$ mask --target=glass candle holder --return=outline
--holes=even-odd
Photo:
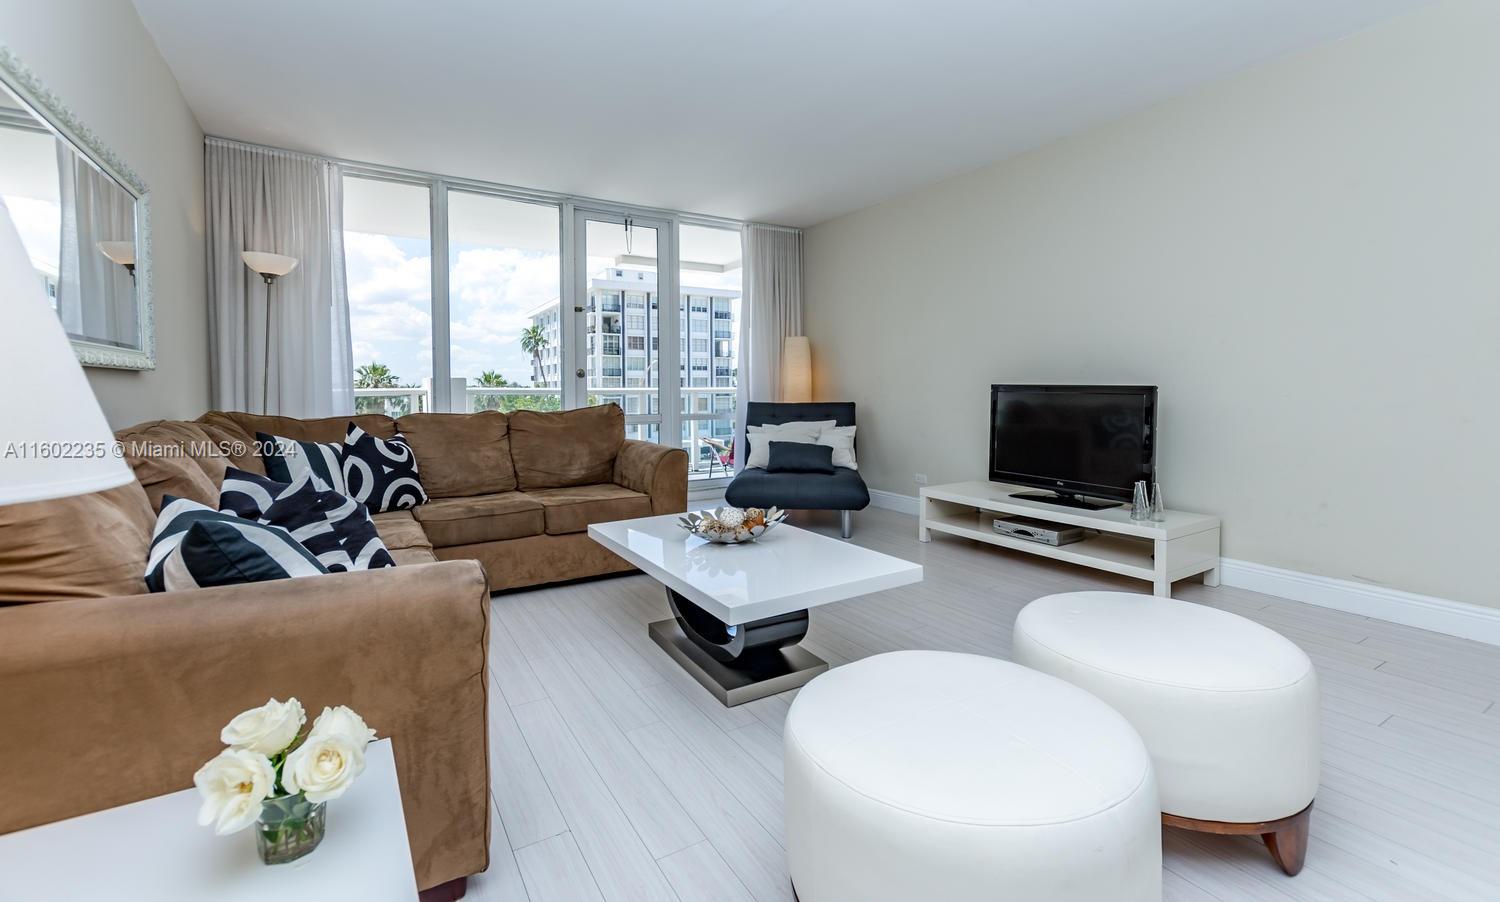
[[[1139,521],[1149,520],[1151,513],[1151,505],[1147,485],[1144,480],[1135,482],[1132,506],[1130,515],[1132,520]]]

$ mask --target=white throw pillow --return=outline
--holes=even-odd
[[[796,422],[781,424],[769,424],[761,426],[747,426],[747,437],[750,447],[746,468],[765,468],[769,462],[769,445],[771,441],[791,442],[815,444],[823,428],[835,426],[836,421],[817,421],[815,422]]]
[[[854,440],[856,425],[842,427],[836,426],[825,427],[820,431],[817,444],[833,448],[832,459],[833,466],[858,470],[854,452]]]

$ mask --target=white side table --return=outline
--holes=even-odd
[[[195,823],[201,796],[191,789],[0,836],[0,898],[68,902],[138,899],[156,902],[255,902],[299,900],[414,900],[417,892],[390,740],[378,740],[366,748],[366,770],[344,796],[328,805],[326,837],[312,854],[289,864],[266,866],[259,861],[253,827],[223,838]]]

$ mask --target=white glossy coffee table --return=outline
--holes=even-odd
[[[380,740],[367,746],[365,771],[341,798],[328,803],[325,840],[312,853],[291,863],[269,866],[259,862],[254,827],[222,838],[195,822],[201,796],[190,789],[0,836],[0,899],[64,902],[143,900],[154,902],[250,902],[352,899],[373,902],[417,899],[417,890],[390,740]]]
[[[589,525],[589,536],[664,584],[675,619],[655,622],[647,627],[652,639],[728,707],[801,686],[828,667],[826,662],[797,645],[806,633],[809,608],[914,583],[922,580],[922,566],[786,524],[774,528],[754,542],[722,546],[690,535],[678,525],[678,514]]]

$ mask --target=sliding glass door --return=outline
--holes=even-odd
[[[739,230],[683,224],[679,228],[680,351],[682,358],[678,379],[683,447],[690,453],[690,479],[703,480],[725,477],[733,473],[734,435],[740,355],[739,329],[742,285],[741,244]]]
[[[351,168],[344,178],[344,235],[354,354],[356,410],[398,416],[419,411],[558,410],[611,403],[622,407],[628,438],[677,444],[688,452],[693,480],[725,479],[730,473],[738,373],[741,264],[739,230],[731,224],[683,223],[678,217],[408,174]]]
[[[572,407],[616,403],[625,412],[627,437],[654,442],[671,433],[663,423],[671,405],[663,401],[662,386],[674,384],[670,377],[677,360],[674,350],[676,295],[669,268],[664,275],[660,260],[670,259],[671,224],[668,220],[581,209],[575,210],[572,335],[574,393]]]

